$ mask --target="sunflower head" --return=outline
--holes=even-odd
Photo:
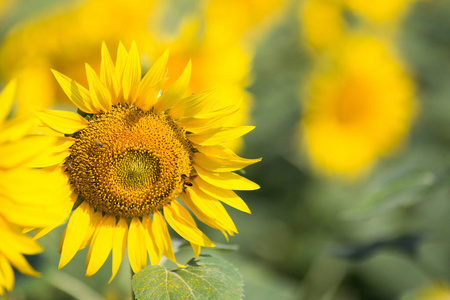
[[[215,246],[198,228],[195,221],[181,202],[201,221],[219,230],[227,237],[238,231],[221,202],[246,212],[250,212],[244,201],[231,190],[248,190],[257,189],[258,185],[232,172],[254,163],[260,159],[244,159],[225,147],[224,143],[237,138],[252,130],[251,126],[227,127],[223,124],[239,110],[240,102],[236,101],[217,108],[213,90],[186,96],[191,70],[190,61],[179,78],[166,89],[168,52],[163,53],[142,79],[138,50],[134,42],[129,52],[119,43],[115,65],[104,44],[102,50],[102,60],[99,76],[90,66],[85,65],[89,90],[55,70],[55,76],[66,94],[78,108],[80,114],[58,111],[45,111],[38,113],[44,127],[64,136],[64,144],[54,148],[55,155],[62,159],[44,163],[40,167],[60,164],[62,176],[67,177],[73,192],[69,200],[73,203],[77,200],[82,203],[75,207],[62,239],[60,268],[66,264],[78,250],[90,244],[86,267],[88,277],[96,272],[113,249],[113,278],[116,273],[127,244],[131,267],[137,272],[146,265],[148,251],[151,264],[157,264],[163,254],[176,263],[166,222],[182,237],[190,242],[197,256],[201,246]]]
[[[193,147],[186,137],[186,133],[168,116],[164,114],[158,114],[152,111],[144,111],[138,107],[125,104],[119,104],[107,112],[97,114],[93,116],[88,126],[74,135],[75,141],[70,150],[71,154],[66,161],[66,165],[70,180],[79,196],[86,200],[96,209],[104,213],[126,217],[141,217],[155,212],[176,198],[183,190],[183,176],[189,176],[193,170],[192,163]]]
[[[315,71],[306,86],[304,109],[305,113],[300,126],[303,137],[302,145],[308,153],[313,166],[321,172],[340,176],[347,179],[357,178],[367,172],[379,157],[393,152],[403,141],[407,135],[417,109],[414,94],[414,85],[408,74],[389,46],[381,40],[372,37],[357,34],[349,35],[335,51],[332,66],[327,69]]]

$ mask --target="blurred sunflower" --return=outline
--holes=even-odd
[[[307,43],[307,46],[314,50],[322,50],[332,48],[343,38],[345,29],[345,23],[342,17],[341,4],[336,0],[306,0],[299,7],[298,12],[300,31]]]
[[[176,263],[166,222],[182,237],[190,242],[197,257],[201,246],[215,246],[199,229],[190,214],[175,198],[180,198],[199,220],[220,231],[227,237],[237,232],[236,227],[220,201],[245,212],[250,212],[245,203],[232,190],[252,190],[260,187],[256,184],[233,172],[260,160],[239,158],[234,152],[222,146],[224,142],[240,137],[254,128],[249,126],[233,127],[223,127],[223,123],[240,108],[240,101],[219,109],[214,108],[215,98],[212,92],[204,92],[184,97],[192,69],[189,62],[179,78],[168,89],[164,88],[168,52],[164,53],[153,65],[141,81],[140,55],[134,42],[129,52],[119,43],[115,67],[105,44],[102,48],[102,59],[99,77],[87,63],[86,70],[89,90],[67,77],[55,71],[55,75],[63,90],[83,115],[61,111],[45,111],[38,114],[44,125],[58,133],[66,135],[67,148],[54,148],[55,152],[64,153],[65,159],[60,161],[60,176],[69,179],[74,190],[73,199],[78,197],[78,201],[67,225],[61,241],[61,251],[60,268],[68,263],[78,250],[90,245],[86,261],[86,276],[92,275],[102,266],[112,249],[112,281],[118,269],[127,244],[129,260],[133,271],[137,272],[147,265],[147,251],[152,264],[158,264],[162,254]]]
[[[216,40],[218,44],[223,44],[232,45],[240,41],[245,37],[244,39],[253,43],[260,38],[263,34],[267,34],[269,28],[278,20],[282,18],[284,9],[286,8],[288,1],[284,0],[265,0],[263,4],[257,0],[249,0],[245,1],[235,0],[216,0],[212,1],[205,1],[204,9],[205,21],[205,27],[207,31],[205,34],[207,39]]]
[[[57,68],[83,84],[87,84],[82,66],[84,62],[89,62],[94,67],[100,66],[100,57],[98,50],[104,40],[107,44],[116,45],[120,41],[127,43],[136,40],[141,48],[151,47],[152,40],[148,33],[148,19],[156,1],[125,0],[91,0],[89,1],[69,1],[56,2],[46,13],[28,18],[17,24],[8,32],[0,48],[0,77],[4,82],[13,78],[18,78],[18,98],[17,109],[20,114],[33,112],[37,109],[47,108],[57,102],[68,102],[54,80],[49,68]]]
[[[330,50],[332,52],[336,45],[341,39],[345,39],[346,31],[360,27],[368,29],[366,25],[375,30],[386,29],[383,34],[392,35],[401,22],[403,16],[408,10],[415,0],[383,0],[373,3],[357,0],[306,0],[299,5],[298,15],[300,32],[308,47],[315,51]],[[362,22],[349,22],[345,15],[346,9],[356,15]]]
[[[35,228],[48,226],[52,224],[58,224],[64,221],[65,217],[60,214],[65,210],[61,199],[70,195],[70,189],[67,185],[67,180],[62,179],[59,175],[52,170],[36,170],[27,168],[39,162],[45,162],[47,158],[46,148],[58,145],[58,137],[23,136],[31,130],[35,122],[30,119],[16,118],[6,121],[15,97],[16,82],[14,81],[7,85],[0,95],[0,199],[2,204],[0,208],[0,238],[2,242],[0,246],[0,295],[4,294],[5,290],[12,290],[14,283],[14,273],[12,267],[27,275],[34,276],[40,276],[29,264],[23,255],[39,254],[42,250],[41,246],[30,237],[21,232],[26,228]]]
[[[394,150],[401,142],[407,134],[416,111],[416,103],[414,99],[414,85],[402,66],[392,53],[391,49],[381,41],[368,36],[353,35],[346,38],[341,47],[336,49],[334,53],[334,63],[332,67],[326,70],[316,69],[305,88],[304,99],[304,115],[300,125],[303,139],[303,143],[314,167],[323,172],[336,174],[348,177],[355,177],[368,170],[377,158]]]

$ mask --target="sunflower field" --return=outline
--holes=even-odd
[[[0,0],[0,299],[17,300],[63,299],[98,300],[163,299],[335,300],[450,300],[450,75],[450,1],[446,0],[111,0]]]

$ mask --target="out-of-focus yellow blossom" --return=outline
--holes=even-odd
[[[62,142],[56,137],[40,137],[35,135],[25,136],[35,124],[33,120],[26,118],[17,118],[6,120],[11,108],[15,94],[16,82],[12,81],[3,91],[0,95],[0,226],[0,285],[0,295],[4,294],[5,290],[12,290],[14,283],[14,276],[13,267],[22,273],[31,276],[40,276],[30,265],[23,255],[39,254],[42,250],[41,246],[30,237],[22,233],[23,228],[35,228],[48,226],[52,224],[58,224],[64,221],[65,217],[60,215],[64,210],[63,197],[70,195],[70,190],[67,186],[66,180],[60,180],[54,170],[42,170],[30,169],[29,166],[34,166],[37,161],[44,164],[50,159],[48,149],[53,146],[60,147]]]
[[[97,69],[100,65],[100,57],[98,50],[103,40],[108,44],[116,45],[119,40],[129,44],[135,39],[143,51],[151,41],[147,31],[147,21],[154,1],[130,0],[92,0],[75,7],[70,3],[60,4],[50,12],[43,16],[36,17],[16,26],[7,37],[0,51],[0,77],[4,82],[14,77],[19,78],[18,95],[18,113],[30,112],[36,109],[47,107],[57,100],[65,99],[49,69],[54,67],[82,83],[86,83],[84,70],[81,65],[87,61]]]
[[[347,9],[356,15],[361,20],[364,25],[359,24],[357,27],[363,27],[367,26],[378,31],[383,28],[384,34],[391,35],[395,30],[402,19],[402,17],[416,0],[383,0],[371,2],[356,0],[305,0],[299,7],[299,21],[300,31],[308,46],[317,51],[333,49],[340,40],[344,38],[345,31],[351,30],[355,24],[349,24],[344,17],[344,11]]]
[[[231,44],[242,39],[243,36],[251,40],[259,37],[262,32],[267,32],[267,29],[278,19],[282,16],[282,12],[286,4],[287,0],[266,0],[262,1],[254,0],[249,0],[245,1],[239,0],[211,0],[205,2],[205,21],[207,30],[206,35],[206,39],[211,39],[216,41],[216,43]]]
[[[389,46],[381,41],[368,36],[354,35],[348,37],[334,53],[334,63],[329,69],[325,70],[316,69],[306,87],[306,92],[304,96],[304,115],[301,125],[304,146],[310,157],[312,165],[319,171],[349,177],[354,177],[369,169],[379,156],[392,152],[403,140],[410,128],[412,120],[416,110],[416,103],[414,99],[414,86],[411,80]]]
[[[347,8],[360,15],[372,22],[379,23],[391,22],[395,22],[401,18],[415,0],[382,0],[372,1],[350,0],[340,0]]]
[[[300,31],[307,43],[307,46],[315,50],[319,50],[328,49],[336,46],[336,44],[344,37],[345,23],[341,14],[341,6],[338,0],[306,0],[299,7],[299,21]]]

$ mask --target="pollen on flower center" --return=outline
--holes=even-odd
[[[94,115],[86,128],[76,133],[75,142],[71,148],[71,153],[66,162],[67,169],[71,183],[80,197],[87,201],[96,209],[115,216],[136,217],[147,215],[156,211],[175,199],[183,190],[183,176],[191,174],[193,149],[186,137],[185,131],[174,123],[172,119],[163,113],[159,114],[149,111],[144,111],[134,106],[120,105],[107,112]]]
[[[155,183],[159,175],[159,161],[157,157],[153,157],[150,153],[143,151],[130,150],[127,151],[117,158],[113,167],[114,171],[110,174],[115,177],[115,181],[123,186],[124,189],[136,189],[144,186],[148,186]]]

